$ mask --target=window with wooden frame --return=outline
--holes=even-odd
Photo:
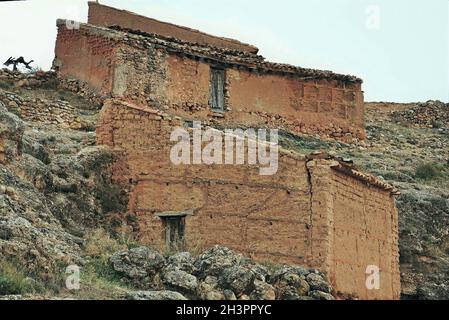
[[[213,111],[221,112],[225,112],[225,96],[224,98],[225,92],[225,71],[226,70],[214,67],[211,67],[211,73],[210,96],[210,105]]]

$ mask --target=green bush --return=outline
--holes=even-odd
[[[9,262],[3,261],[0,264],[0,295],[13,295],[31,293],[43,292],[44,288],[42,284],[33,279],[26,276],[24,272],[23,272],[13,264]]]
[[[436,164],[426,163],[427,164],[422,164],[417,167],[415,172],[415,176],[417,179],[426,180],[432,180],[442,175],[444,168],[440,165]]]

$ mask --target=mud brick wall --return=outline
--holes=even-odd
[[[284,128],[293,132],[307,134],[318,134],[323,137],[331,137],[351,142],[353,138],[365,139],[363,94],[359,83],[350,84],[335,80],[308,81],[289,76],[253,72],[231,68],[226,69],[226,81],[225,112],[218,114],[212,112],[209,105],[210,89],[210,64],[201,61],[167,53],[161,49],[141,50],[127,46],[122,46],[119,53],[115,78],[114,95],[139,103],[146,103],[170,110],[172,114],[188,119],[194,119],[229,126]]]
[[[176,166],[172,164],[169,157],[171,148],[170,135],[174,128],[183,124],[182,120],[170,119],[159,111],[146,108],[131,107],[107,102],[102,112],[97,132],[97,144],[108,144],[124,154],[122,169],[116,171],[115,180],[123,182],[131,182],[129,211],[136,214],[141,240],[165,248],[163,222],[156,214],[163,212],[194,210],[194,215],[186,217],[186,238],[189,249],[204,248],[217,244],[221,244],[252,256],[257,259],[287,263],[307,264],[311,253],[309,249],[310,199],[308,178],[304,159],[300,157],[296,158],[285,154],[281,155],[278,174],[271,177],[260,176],[258,167],[251,166],[228,166],[186,165]]]
[[[119,26],[125,28],[158,34],[167,37],[174,37],[189,42],[209,45],[241,51],[246,51],[254,53],[259,52],[256,47],[242,43],[236,40],[213,36],[202,32],[185,27],[163,22],[126,11],[110,7],[94,2],[89,2],[88,24],[107,27],[112,26]]]
[[[63,20],[58,20],[58,32],[55,50],[55,59],[53,65],[58,71],[58,75],[62,77],[76,79],[88,83],[99,95],[103,94],[110,95],[112,88],[112,83],[113,59],[117,43],[112,38],[88,32],[84,29],[68,29]]]
[[[361,182],[350,178],[340,173],[334,173],[330,184],[332,188],[332,198],[334,214],[333,219],[334,231],[331,276],[340,290],[344,292],[357,294],[362,299],[400,299],[400,284],[398,238],[398,215],[393,198],[389,197],[388,192],[378,189],[368,187]],[[367,290],[365,285],[366,279],[366,268],[370,265],[378,266],[380,270],[380,290]],[[352,269],[354,274],[347,272]]]
[[[188,249],[193,250],[219,244],[227,246],[261,261],[299,264],[320,269],[328,275],[337,292],[343,295],[364,298],[399,298],[399,277],[397,235],[397,213],[391,195],[332,169],[338,163],[334,160],[312,160],[284,151],[280,154],[278,174],[271,176],[260,176],[257,168],[253,166],[199,165],[188,165],[174,166],[169,159],[171,146],[170,135],[175,127],[184,126],[184,121],[157,109],[108,99],[102,111],[97,130],[97,143],[109,145],[122,155],[116,166],[114,178],[117,182],[128,185],[129,197],[129,214],[135,215],[140,239],[146,243],[165,248],[165,232],[163,222],[157,214],[164,212],[182,212],[192,210],[194,214],[186,217],[186,237]],[[381,269],[381,290],[368,292],[365,285],[367,265],[378,265]]]
[[[262,73],[256,73],[238,69],[228,68],[226,72],[226,100],[225,105],[227,109],[222,118],[215,118],[216,122],[224,123],[232,123],[247,126],[257,126],[284,127],[294,132],[314,134],[318,134],[340,138],[345,137],[364,138],[364,116],[363,95],[359,84],[344,84],[337,81],[307,81],[292,77]],[[168,60],[168,100],[178,114],[187,117],[194,115],[204,120],[214,117],[209,107],[210,65],[194,60],[174,56],[170,56]]]
[[[229,127],[274,127],[305,134],[317,134],[323,137],[333,137],[347,142],[365,138],[363,94],[360,83],[337,80],[307,80],[294,75],[271,73],[261,70],[257,72],[231,66],[226,67],[225,104],[225,113],[213,113],[209,105],[211,65],[203,60],[185,56],[171,52],[160,45],[148,44],[144,47],[138,44],[135,39],[129,39],[122,33],[85,25],[78,30],[67,30],[64,23],[60,22],[56,51],[55,65],[59,67],[59,76],[63,78],[74,78],[87,83],[101,96],[119,97],[133,103],[150,105],[186,119],[194,119]]]
[[[167,71],[166,60],[168,55],[164,50],[153,48],[143,50],[124,44],[117,48],[115,59],[115,69],[113,73],[113,85],[112,92],[114,96],[121,97],[125,97],[129,100],[137,104],[146,104],[156,106],[161,109],[167,103],[166,99],[167,91],[167,80],[166,82]]]

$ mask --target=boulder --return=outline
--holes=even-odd
[[[318,290],[326,293],[330,293],[332,290],[332,288],[328,282],[319,274],[315,273],[311,273],[307,275],[306,279],[312,291]]]
[[[276,289],[276,293],[277,299],[284,300],[300,300],[300,297],[307,296],[310,290],[310,284],[305,280],[310,271],[302,267],[296,266],[284,266],[273,273],[270,277],[270,282]]]
[[[139,247],[125,251],[118,252],[112,255],[109,259],[115,271],[116,271],[122,274],[127,278],[140,287],[145,287],[153,285],[154,276],[165,266],[165,258],[160,253],[153,249],[148,247]]]
[[[335,300],[335,299],[331,294],[324,292],[316,290],[315,291],[311,291],[308,296],[315,300]]]
[[[202,300],[213,301],[217,301],[226,300],[226,298],[225,293],[218,289],[218,280],[217,278],[212,276],[208,276],[199,284],[197,292],[197,296]],[[228,296],[230,296],[229,292],[228,291]]]
[[[176,269],[184,271],[191,274],[195,272],[195,269],[194,264],[195,260],[189,252],[180,252],[182,253],[177,253],[167,258],[167,268],[172,269]]]
[[[242,256],[235,253],[231,250],[224,247],[216,246],[200,255],[196,260],[194,264],[200,278],[205,278],[206,275],[213,276],[220,276],[225,269],[232,267],[239,263],[242,259]]]
[[[198,286],[198,282],[196,277],[184,271],[180,270],[174,270],[163,273],[162,277],[162,281],[166,288],[182,292],[189,295],[193,295],[196,294]]]
[[[254,283],[254,289],[251,293],[250,296],[251,300],[275,300],[276,298],[276,293],[275,288],[271,285],[265,282],[259,280],[255,280]]]
[[[231,290],[237,294],[237,296],[244,294],[249,294],[254,288],[254,283],[256,276],[255,272],[248,266],[237,265],[224,269],[222,273],[219,278],[220,284],[223,288]]]

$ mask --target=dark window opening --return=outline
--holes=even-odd
[[[212,110],[220,112],[224,112],[224,105],[225,101],[224,97],[225,91],[225,70],[215,68],[211,68],[211,86],[210,99],[210,103]]]
[[[163,218],[165,229],[165,238],[166,246],[168,251],[185,251],[185,216],[176,216],[174,217],[165,217]]]

